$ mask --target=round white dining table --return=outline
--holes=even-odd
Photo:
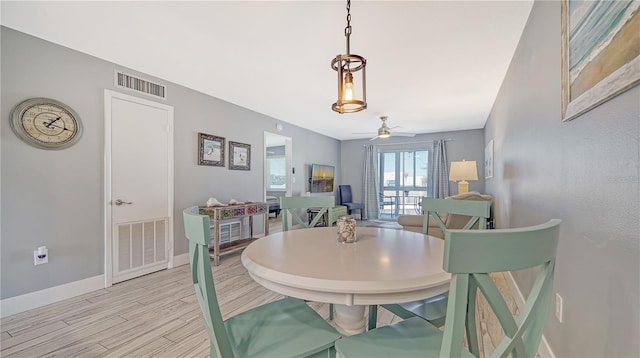
[[[444,293],[449,289],[450,274],[443,270],[444,241],[438,238],[408,231],[369,227],[358,227],[356,243],[342,243],[337,241],[337,229],[333,227],[322,227],[287,231],[266,236],[251,243],[242,254],[242,262],[254,280],[266,288],[283,295],[311,301],[335,304],[335,325],[342,335],[352,335],[366,331],[365,311],[366,305],[408,302],[427,298]]]

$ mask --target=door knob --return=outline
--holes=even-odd
[[[125,204],[132,204],[132,202],[127,202],[120,199],[116,199],[114,203],[115,203],[115,205],[119,206]]]

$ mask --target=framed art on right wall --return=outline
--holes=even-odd
[[[624,1],[593,1],[561,0],[562,62],[562,121],[573,119],[640,83],[640,0]]]
[[[484,164],[485,178],[485,179],[492,178],[493,176],[493,161],[494,163],[493,154],[493,138],[487,145],[485,148]]]

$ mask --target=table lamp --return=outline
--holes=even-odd
[[[477,173],[476,161],[461,161],[457,161],[451,162],[449,181],[458,181],[458,194],[467,193],[469,184],[466,180],[478,180]]]

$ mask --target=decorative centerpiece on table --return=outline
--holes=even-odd
[[[340,216],[337,221],[338,237],[338,241],[344,243],[351,243],[355,242],[357,238],[356,233],[356,222],[353,216],[347,215],[343,216]]]

